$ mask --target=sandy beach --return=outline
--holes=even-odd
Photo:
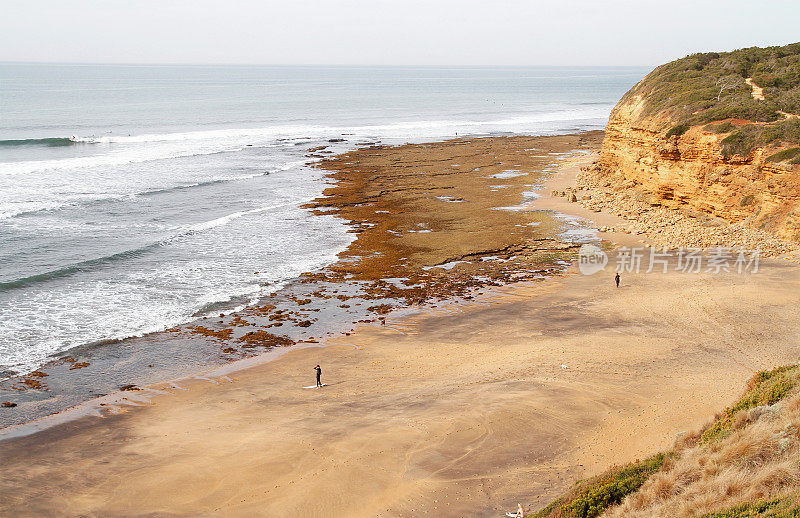
[[[6,472],[0,481],[0,515],[179,516],[498,516],[519,504],[539,508],[579,479],[669,446],[678,433],[700,426],[740,394],[745,380],[758,370],[798,360],[800,267],[779,259],[764,259],[757,275],[668,272],[624,275],[619,289],[614,287],[612,269],[588,277],[571,268],[565,274],[504,284],[521,264],[545,265],[541,250],[520,238],[528,246],[510,251],[491,284],[461,283],[474,291],[469,300],[446,300],[387,318],[385,326],[362,322],[352,332],[221,378],[155,385],[145,402],[123,406],[102,418],[87,416],[33,434],[0,441],[0,457]],[[496,256],[501,244],[486,243],[482,233],[455,254],[456,238],[437,248],[419,232],[394,247],[402,278],[426,275],[425,267],[466,257],[475,251]],[[615,215],[591,210],[549,193],[574,185],[580,168],[597,157],[592,151],[563,160],[528,203],[534,209],[558,211],[617,228],[624,223]],[[625,233],[600,233],[603,238],[620,245],[637,246],[641,237]],[[321,364],[326,388],[311,389],[315,364]],[[446,294],[449,284],[427,280],[431,297]],[[413,289],[395,296],[411,301],[422,295]],[[380,268],[362,268],[365,281],[379,282],[368,273]],[[456,225],[447,214],[442,212],[440,220]],[[524,222],[503,222],[513,229]],[[353,271],[331,271],[345,277]],[[520,181],[517,194],[528,187]],[[350,250],[363,256],[365,248]]]

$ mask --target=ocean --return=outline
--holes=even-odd
[[[368,143],[398,144],[472,135],[554,134],[603,128],[616,101],[648,71],[640,67],[569,68],[563,67],[498,68],[263,66],[149,66],[22,64],[0,63],[0,379],[26,372],[71,349],[159,331],[201,316],[248,305],[303,274],[330,264],[353,239],[344,223],[330,216],[313,216],[301,206],[321,194],[327,181],[307,155],[312,148],[327,146],[326,152],[343,152]]]

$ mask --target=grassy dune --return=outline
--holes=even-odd
[[[594,478],[579,482],[565,495],[532,516],[539,518],[585,518],[598,516],[619,517],[687,516],[730,517],[761,516],[765,517],[800,516],[800,388],[800,368],[795,364],[757,373],[750,381],[743,396],[702,429],[679,437],[671,450],[625,466],[613,468]]]

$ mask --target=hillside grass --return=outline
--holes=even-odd
[[[597,477],[577,483],[574,488],[565,495],[533,515],[534,518],[592,518],[598,516],[609,507],[622,501],[624,497],[638,489],[650,475],[661,469],[666,458],[666,454],[660,453],[644,460],[635,462],[621,467],[613,468]]]
[[[724,156],[731,156],[735,155],[746,156],[758,147],[763,147],[773,144],[785,144],[800,143],[800,119],[794,118],[781,121],[768,126],[760,125],[747,125],[733,132],[722,140],[722,151]]]
[[[770,156],[766,160],[769,162],[782,162],[786,161],[792,164],[800,164],[800,147],[795,147],[781,151]]]
[[[750,379],[742,396],[700,431],[681,437],[672,450],[624,466],[614,467],[596,477],[576,483],[566,494],[531,516],[538,518],[590,518],[606,514],[610,516],[676,516],[695,515],[716,509],[728,509],[708,516],[728,517],[761,516],[800,516],[793,514],[773,514],[786,509],[796,509],[795,501],[777,493],[800,489],[800,464],[794,455],[800,452],[800,397],[797,393],[800,371],[796,364],[758,372]]]
[[[701,518],[800,518],[800,505],[798,495],[793,495],[784,497],[771,499],[758,502],[739,505],[723,511],[713,512],[702,515]]]
[[[749,382],[745,394],[733,405],[725,410],[702,434],[700,438],[700,444],[705,444],[723,439],[728,436],[737,425],[737,418],[742,419],[742,412],[758,406],[770,406],[780,401],[793,389],[797,386],[799,373],[797,365],[781,366],[769,371],[762,371],[756,374]]]

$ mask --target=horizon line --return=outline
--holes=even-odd
[[[366,63],[362,64],[348,63],[258,63],[188,62],[123,62],[59,61],[38,61],[6,60],[0,59],[0,64],[60,65],[85,66],[95,65],[100,66],[240,66],[244,67],[252,66],[289,67],[324,67],[339,68],[352,67],[375,68],[379,67],[390,68],[531,68],[536,67],[559,68],[642,68],[659,66],[652,64],[618,65],[609,64],[603,65],[573,65],[531,64],[404,64],[384,64]]]

